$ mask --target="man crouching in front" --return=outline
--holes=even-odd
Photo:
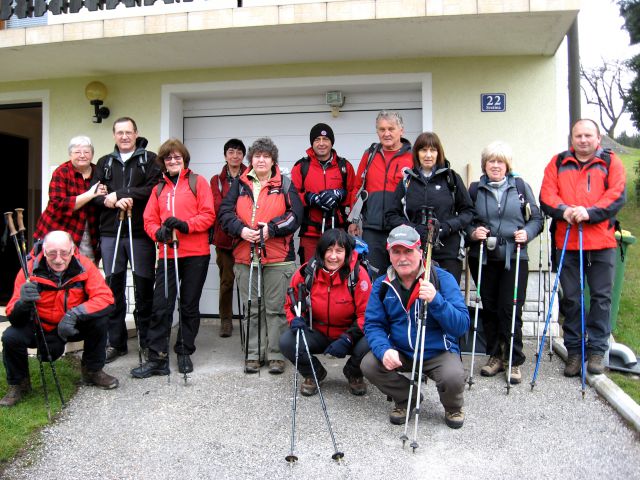
[[[451,428],[460,428],[465,420],[462,409],[465,374],[459,353],[458,338],[468,330],[470,322],[468,311],[458,285],[452,275],[439,267],[433,266],[431,270],[430,281],[423,280],[424,268],[420,247],[420,236],[412,227],[401,225],[390,232],[387,243],[391,264],[386,275],[378,278],[374,283],[366,310],[364,330],[371,349],[362,362],[361,368],[365,377],[385,394],[394,399],[395,407],[389,415],[390,423],[399,425],[405,422],[409,397],[410,380],[398,372],[412,372],[414,354],[419,356],[420,344],[417,340],[419,315],[423,301],[428,305],[423,360],[423,372],[436,383],[441,402],[445,410],[445,423]],[[411,406],[416,404],[417,388],[413,387]]]

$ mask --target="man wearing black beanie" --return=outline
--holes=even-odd
[[[355,175],[353,167],[346,159],[339,157],[333,148],[335,141],[334,132],[328,124],[318,123],[310,129],[310,142],[311,146],[306,152],[307,156],[300,159],[294,166],[291,173],[292,181],[298,191],[305,209],[303,222],[299,233],[300,245],[298,253],[301,263],[305,263],[314,255],[318,239],[327,228],[346,228],[346,217],[345,207],[350,205],[354,193]]]

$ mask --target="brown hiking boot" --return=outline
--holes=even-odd
[[[564,377],[574,377],[580,375],[581,371],[581,354],[569,354],[567,360],[564,371]]]
[[[8,385],[8,390],[6,394],[0,401],[0,406],[8,407],[12,407],[20,401],[24,395],[28,394],[31,390],[31,385],[30,378],[28,377],[23,380],[17,385]]]
[[[482,367],[480,372],[482,376],[491,377],[495,376],[498,373],[504,371],[504,365],[502,360],[498,357],[491,356],[487,362],[485,366]]]
[[[271,374],[277,375],[278,374],[282,374],[285,370],[285,362],[281,360],[270,360],[268,363],[269,368],[268,371]]]
[[[245,365],[244,372],[250,374],[259,372],[261,366],[261,362],[257,360],[247,360],[246,362],[245,360]]]
[[[219,332],[219,337],[226,338],[231,337],[232,335],[233,327],[232,320],[230,319],[222,319],[221,322]]]
[[[349,389],[352,394],[356,396],[361,396],[366,394],[367,390],[367,386],[362,376],[357,377],[349,377],[348,380],[349,385]]]
[[[448,427],[454,429],[458,429],[462,427],[464,422],[464,414],[461,410],[453,412],[445,411],[445,422]]]
[[[519,366],[513,366],[511,367],[510,376],[510,384],[514,385],[516,384],[520,384],[522,380],[522,375]]]
[[[604,356],[600,354],[588,354],[587,371],[592,374],[603,374],[605,369],[604,364]]]
[[[402,407],[396,404],[392,410],[389,415],[389,420],[391,424],[398,425],[403,425],[406,420],[407,410],[406,405]],[[413,410],[410,414],[410,419],[413,415]]]
[[[315,381],[314,376],[309,376],[311,377],[306,377],[300,387],[300,393],[304,396],[312,396],[318,393],[318,388]],[[316,372],[318,379],[318,383],[322,383],[327,376],[327,372],[324,368],[320,371]]]
[[[110,375],[105,373],[102,369],[95,372],[91,372],[86,369],[86,367],[82,367],[82,382],[86,385],[92,385],[106,390],[110,389],[114,389],[118,387],[119,383],[118,379]]]

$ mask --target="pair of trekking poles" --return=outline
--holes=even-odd
[[[23,219],[24,208],[15,208],[18,226],[17,231],[13,221],[13,212],[5,212],[4,215],[9,233],[13,240],[20,263],[26,282],[30,282],[30,275],[28,269],[27,249],[25,235],[26,230]],[[57,374],[54,362],[52,358],[41,320],[35,304],[31,311],[36,327],[34,334],[36,342],[36,346],[42,346],[53,377],[57,392],[59,396],[62,409],[66,406],[60,383]],[[48,420],[51,421],[51,407],[49,398],[42,357],[41,353],[37,351],[36,355],[39,365],[39,370],[47,412]]]
[[[253,276],[254,264],[257,264],[257,301],[258,305],[257,324],[257,331],[258,337],[257,341],[258,355],[258,364],[262,365],[262,358],[261,341],[262,333],[261,329],[262,319],[262,296],[263,298],[262,258],[267,256],[263,231],[260,227],[259,232],[260,238],[258,243],[251,243],[247,301],[247,309],[245,314],[243,311],[243,319],[245,323],[244,328],[241,324],[241,341],[244,351],[244,355],[245,373],[247,373],[246,368],[249,353],[250,331],[252,298]],[[258,375],[261,371],[258,367]]]
[[[340,464],[345,454],[338,449],[326,406],[316,371],[312,360],[304,329],[298,329],[296,332],[296,344],[295,348],[296,354],[293,376],[292,413],[291,440],[290,452],[284,459],[292,466],[299,458],[295,455],[295,435],[298,387],[298,362],[300,354],[300,337],[302,339],[311,368],[323,412],[333,445],[334,451],[331,458]],[[302,306],[306,296],[305,294],[306,288],[303,282],[297,285],[297,299],[293,287],[289,287],[287,291],[289,296],[294,314],[299,318],[302,314],[303,310]],[[310,301],[308,310],[311,310]]]

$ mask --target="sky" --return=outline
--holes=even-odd
[[[629,36],[624,27],[624,22],[619,13],[619,9],[613,0],[583,0],[581,10],[578,17],[579,27],[579,41],[581,61],[586,68],[595,67],[602,64],[602,59],[609,60],[625,60],[640,52],[640,45],[629,46]],[[616,130],[616,136],[624,130],[629,134],[636,133],[628,114],[623,116]],[[583,98],[582,116],[588,116],[597,120],[599,116],[597,108],[592,106],[588,106]]]

